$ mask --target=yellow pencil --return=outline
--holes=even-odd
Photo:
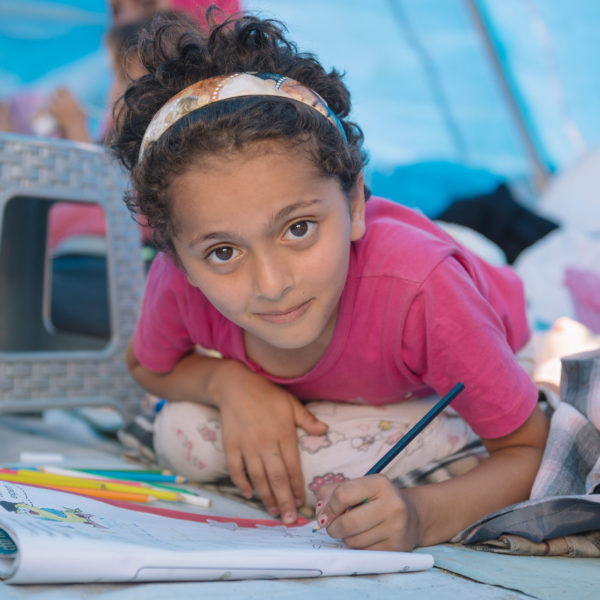
[[[94,490],[82,488],[63,486],[52,486],[37,484],[44,488],[80,494],[92,497],[107,499],[122,500],[136,502],[155,502],[159,499],[151,495],[143,494],[133,494],[125,492],[119,492],[104,490]]]
[[[0,474],[0,478],[15,482],[30,483],[37,483],[42,485],[55,486],[70,486],[88,489],[105,490],[142,494],[146,494],[150,491],[150,487],[130,485],[110,482],[105,480],[88,479],[83,477],[79,478],[32,471],[19,470],[16,474],[8,474],[4,473]],[[152,490],[152,495],[165,500],[177,500],[177,493],[163,490]]]
[[[150,486],[130,485],[104,480],[73,477],[20,469],[13,473],[0,472],[0,479],[16,482],[31,483],[53,487],[60,486],[66,486],[98,490],[107,490],[117,492],[123,492],[141,495],[150,494],[158,499],[170,501],[179,501],[201,507],[210,507],[210,500],[203,497],[155,488]]]
[[[110,478],[106,475],[102,476],[96,474],[92,474],[87,471],[81,471],[50,466],[41,466],[36,472],[40,472],[57,475],[98,480],[109,481],[113,483],[138,486],[142,486],[154,490],[157,488],[177,492],[185,496],[184,502],[202,507],[208,507],[212,504],[209,499],[192,490],[188,490],[170,485],[159,483],[150,483],[137,480],[133,481],[128,480],[124,475],[126,471],[121,471],[124,477],[116,478]],[[188,496],[195,497],[191,501]],[[116,474],[120,471],[112,471]]]

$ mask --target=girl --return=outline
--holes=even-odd
[[[142,310],[127,358],[132,375],[147,391],[170,400],[158,416],[154,444],[162,459],[201,482],[227,473],[247,497],[255,490],[270,511],[293,523],[307,490],[311,501],[321,498],[317,511],[319,523],[354,547],[405,550],[446,540],[483,515],[527,497],[542,454],[548,427],[536,403],[538,392],[513,355],[529,338],[521,284],[509,268],[494,268],[475,257],[421,215],[384,199],[371,198],[363,183],[362,132],[349,119],[349,94],[336,70],[327,73],[313,55],[298,52],[277,23],[246,16],[214,27],[208,39],[188,28],[158,21],[140,46],[140,57],[148,73],[128,89],[118,123],[115,153],[131,172],[133,192],[126,198],[131,211],[146,218],[162,251],[149,272]],[[453,404],[462,419],[448,413],[420,439],[412,467],[452,453],[471,440],[471,430],[480,437],[490,456],[468,473],[440,484],[399,490],[384,475],[350,479],[364,473],[428,407],[424,397],[447,392],[459,380],[467,387]],[[410,451],[393,464],[410,464]]]

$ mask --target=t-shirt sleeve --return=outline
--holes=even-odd
[[[182,314],[181,305],[185,300],[182,293],[182,276],[168,258],[160,254],[154,261],[148,274],[141,310],[133,336],[133,346],[135,355],[140,364],[151,371],[162,373],[170,371],[182,357],[195,347]]]
[[[537,387],[519,364],[507,340],[507,330],[511,325],[511,313],[499,314],[470,275],[468,267],[455,257],[451,256],[440,262],[419,289],[409,309],[402,329],[401,356],[404,365],[414,375],[441,395],[445,394],[459,381],[465,384],[465,390],[452,402],[452,406],[469,424],[481,438],[495,438],[510,434],[523,424],[531,414],[537,401]]]

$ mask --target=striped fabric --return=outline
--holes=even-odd
[[[533,486],[530,500],[503,509],[485,517],[458,534],[453,540],[482,550],[516,554],[576,556],[583,557],[600,557],[600,349],[562,358],[561,401],[552,415],[548,440],[542,462]]]

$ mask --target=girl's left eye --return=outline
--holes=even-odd
[[[295,238],[301,238],[305,237],[314,229],[315,223],[311,221],[303,220],[304,221],[299,221],[291,225],[286,233],[290,235]]]

